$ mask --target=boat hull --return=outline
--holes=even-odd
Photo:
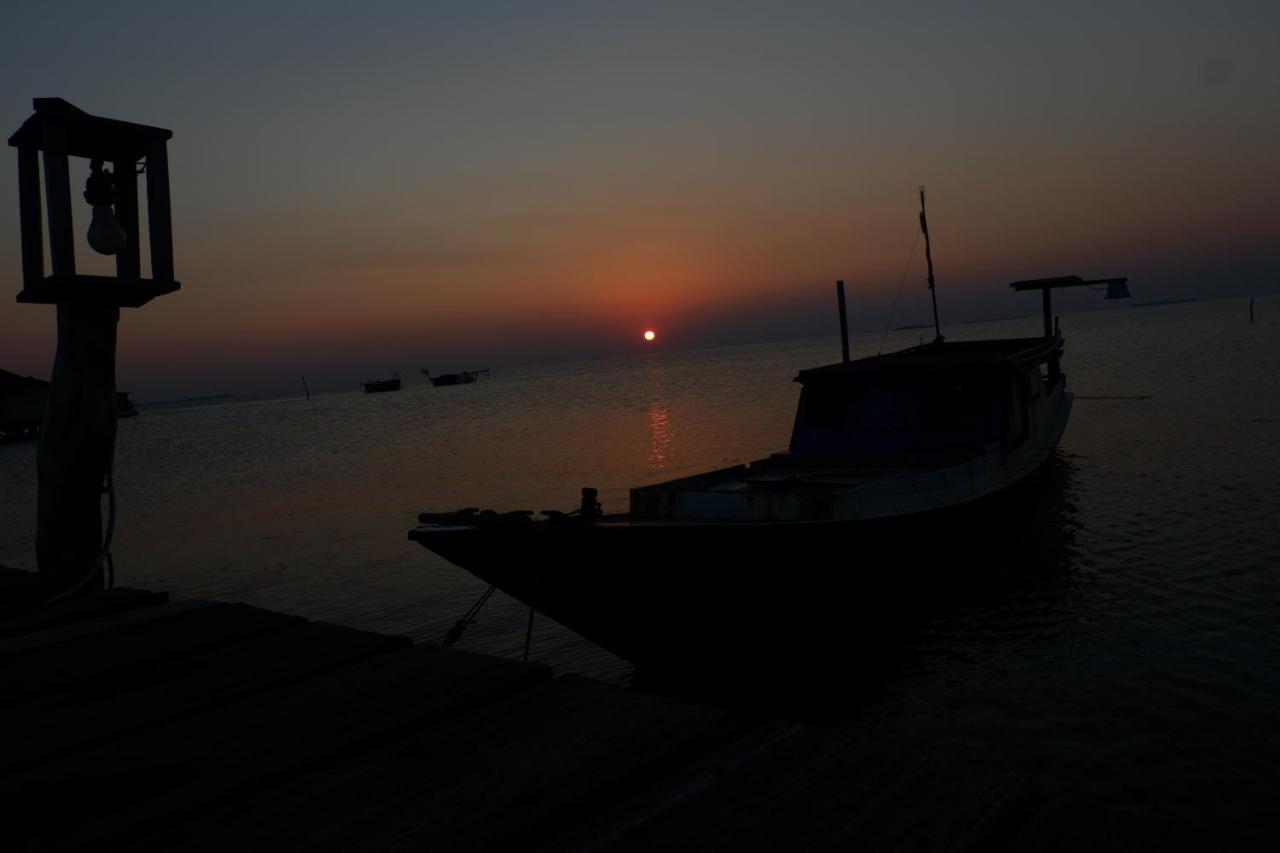
[[[797,648],[836,643],[857,649],[860,656],[876,657],[948,593],[1001,564],[1022,538],[1035,502],[1026,499],[1040,478],[1034,476],[1000,493],[955,507],[887,519],[759,524],[723,522],[691,523],[649,522],[620,517],[590,523],[498,518],[473,525],[424,525],[409,533],[411,539],[612,652],[644,668],[665,672],[726,666],[727,661],[751,660],[753,666],[779,668],[794,660]]]

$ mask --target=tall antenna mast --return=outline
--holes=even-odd
[[[931,254],[930,242],[925,209],[925,189],[923,185],[919,187],[921,209],[919,216],[921,229],[924,237],[928,273],[927,278],[932,300],[932,305],[935,324],[935,343],[943,342],[938,316],[935,282]]]

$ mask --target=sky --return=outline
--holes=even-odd
[[[1136,299],[1236,297],[1280,289],[1276,207],[1280,197],[1280,3],[715,3],[145,2],[116,4],[10,0],[0,12],[0,113],[11,134],[31,112],[31,97],[61,96],[89,113],[169,128],[176,273],[183,290],[121,314],[117,383],[143,401],[212,393],[259,393],[295,387],[301,374],[318,388],[427,367],[437,372],[835,334],[834,280],[846,280],[854,332],[930,321],[917,229],[918,186],[926,185],[942,323],[1035,312],[1005,285],[1014,279],[1065,274],[1129,276]],[[20,282],[14,148],[0,171],[0,368],[47,377],[55,344],[54,309],[11,302]],[[72,174],[78,230],[87,228],[82,162]],[[77,235],[80,271],[108,272]],[[1091,294],[1063,294],[1062,311],[1092,306]],[[899,309],[888,314],[907,267]]]

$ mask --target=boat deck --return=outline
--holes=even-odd
[[[0,834],[6,849],[255,850],[307,849],[578,850],[701,849],[705,850],[838,849],[1031,850],[1081,833],[1064,814],[1046,807],[1035,781],[978,757],[875,734],[854,723],[818,727],[784,721],[748,722],[718,710],[572,676],[557,677],[545,666],[461,652],[229,603],[167,602],[162,595],[119,589],[101,597],[0,618],[0,715],[0,789],[5,815]]]
[[[802,457],[781,453],[758,461],[631,490],[630,512],[638,519],[668,519],[710,517],[721,504],[720,498],[737,502],[724,505],[726,512],[743,512],[743,520],[751,520],[751,511],[765,512],[764,503],[772,502],[772,513],[781,513],[775,520],[798,520],[804,515],[798,507],[782,507],[777,501],[805,501],[854,495],[861,491],[893,489],[898,481],[915,491],[946,486],[945,471],[977,459],[981,455],[973,451],[949,450],[932,452],[883,453],[858,457]],[[794,519],[785,515],[801,513]]]

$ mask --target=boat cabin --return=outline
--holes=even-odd
[[[1012,444],[1027,437],[1028,408],[1063,381],[1060,369],[1061,338],[1024,338],[1004,340],[934,343],[889,354],[800,371],[795,381],[803,384],[789,449],[792,455],[879,459],[981,453],[993,442]]]
[[[869,519],[933,510],[992,494],[1034,470],[1055,446],[1064,429],[1071,402],[1059,364],[1063,339],[1056,337],[963,342],[936,342],[894,353],[801,371],[795,379],[803,385],[788,451],[746,464],[631,490],[630,511],[636,519],[761,523]]]

